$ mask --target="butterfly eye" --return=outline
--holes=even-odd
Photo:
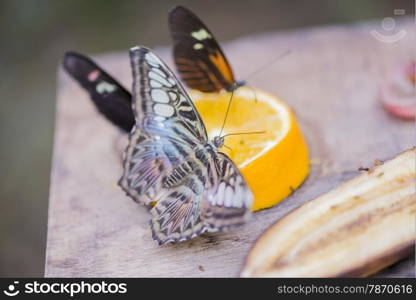
[[[221,148],[224,144],[224,137],[222,136],[216,136],[215,138],[214,136],[213,143],[216,148]]]
[[[236,81],[235,83],[237,88],[240,87],[244,86],[248,83],[246,81],[242,80],[240,81]]]

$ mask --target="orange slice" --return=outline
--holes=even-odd
[[[242,87],[235,91],[228,117],[222,134],[254,132],[265,131],[261,133],[236,135],[225,137],[225,146],[219,149],[228,155],[236,163],[252,190],[254,195],[253,210],[268,208],[278,203],[292,193],[303,181],[309,173],[309,166],[308,149],[303,136],[298,126],[293,112],[285,103],[273,96],[260,90]],[[213,94],[202,93],[192,90],[190,95],[203,119],[210,139],[219,134],[231,94],[227,93]]]

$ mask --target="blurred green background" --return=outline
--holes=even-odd
[[[56,86],[56,74],[64,52],[71,49],[90,55],[111,51],[125,51],[131,46],[138,44],[150,46],[171,44],[167,26],[167,11],[176,4],[182,4],[194,10],[210,27],[221,42],[258,32],[281,30],[292,28],[378,19],[393,15],[393,10],[397,8],[405,9],[407,14],[414,14],[414,0],[386,1],[374,0],[350,1],[322,0],[316,1],[296,0],[286,1],[264,0],[226,1],[139,1],[23,0],[0,0],[0,97],[1,101],[0,122],[0,276],[43,276],[46,236],[49,178],[53,139]]]

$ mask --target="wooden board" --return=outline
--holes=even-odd
[[[371,37],[370,30],[377,28],[378,23],[357,24],[348,26],[325,27],[296,31],[271,33],[243,38],[223,45],[239,79],[243,79],[288,49],[292,50],[291,54],[271,65],[249,80],[251,85],[277,95],[288,103],[295,111],[310,147],[313,164],[310,176],[300,189],[280,204],[270,209],[258,212],[245,226],[231,232],[205,235],[187,242],[159,247],[152,239],[148,225],[149,211],[126,197],[116,183],[122,172],[121,163],[122,149],[128,138],[97,113],[88,97],[74,81],[60,70],[58,84],[58,98],[55,141],[51,184],[45,276],[50,277],[76,277],[80,276],[109,277],[187,277],[238,276],[248,250],[259,235],[270,225],[292,209],[358,174],[358,168],[371,166],[375,159],[387,159],[415,144],[414,123],[392,118],[382,108],[379,101],[379,87],[384,74],[400,63],[412,58],[415,52],[412,36],[415,32],[412,21],[404,19],[398,25],[409,33],[399,42],[388,44]],[[131,78],[127,51],[95,58],[101,65],[130,88]],[[414,256],[377,275],[414,277]],[[169,50],[164,48],[157,51],[172,65]]]

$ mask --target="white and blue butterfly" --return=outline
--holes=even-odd
[[[119,184],[130,197],[142,204],[149,205],[153,202],[158,202],[151,210],[152,218],[150,223],[153,237],[159,244],[184,241],[206,232],[221,231],[243,224],[250,215],[253,196],[246,182],[236,166],[226,154],[219,152],[224,142],[224,137],[216,137],[210,142],[203,122],[191,100],[173,73],[159,57],[146,47],[135,47],[130,49],[130,57],[133,76],[133,108],[136,124],[130,133],[129,144],[126,150],[124,162],[124,172]]]

